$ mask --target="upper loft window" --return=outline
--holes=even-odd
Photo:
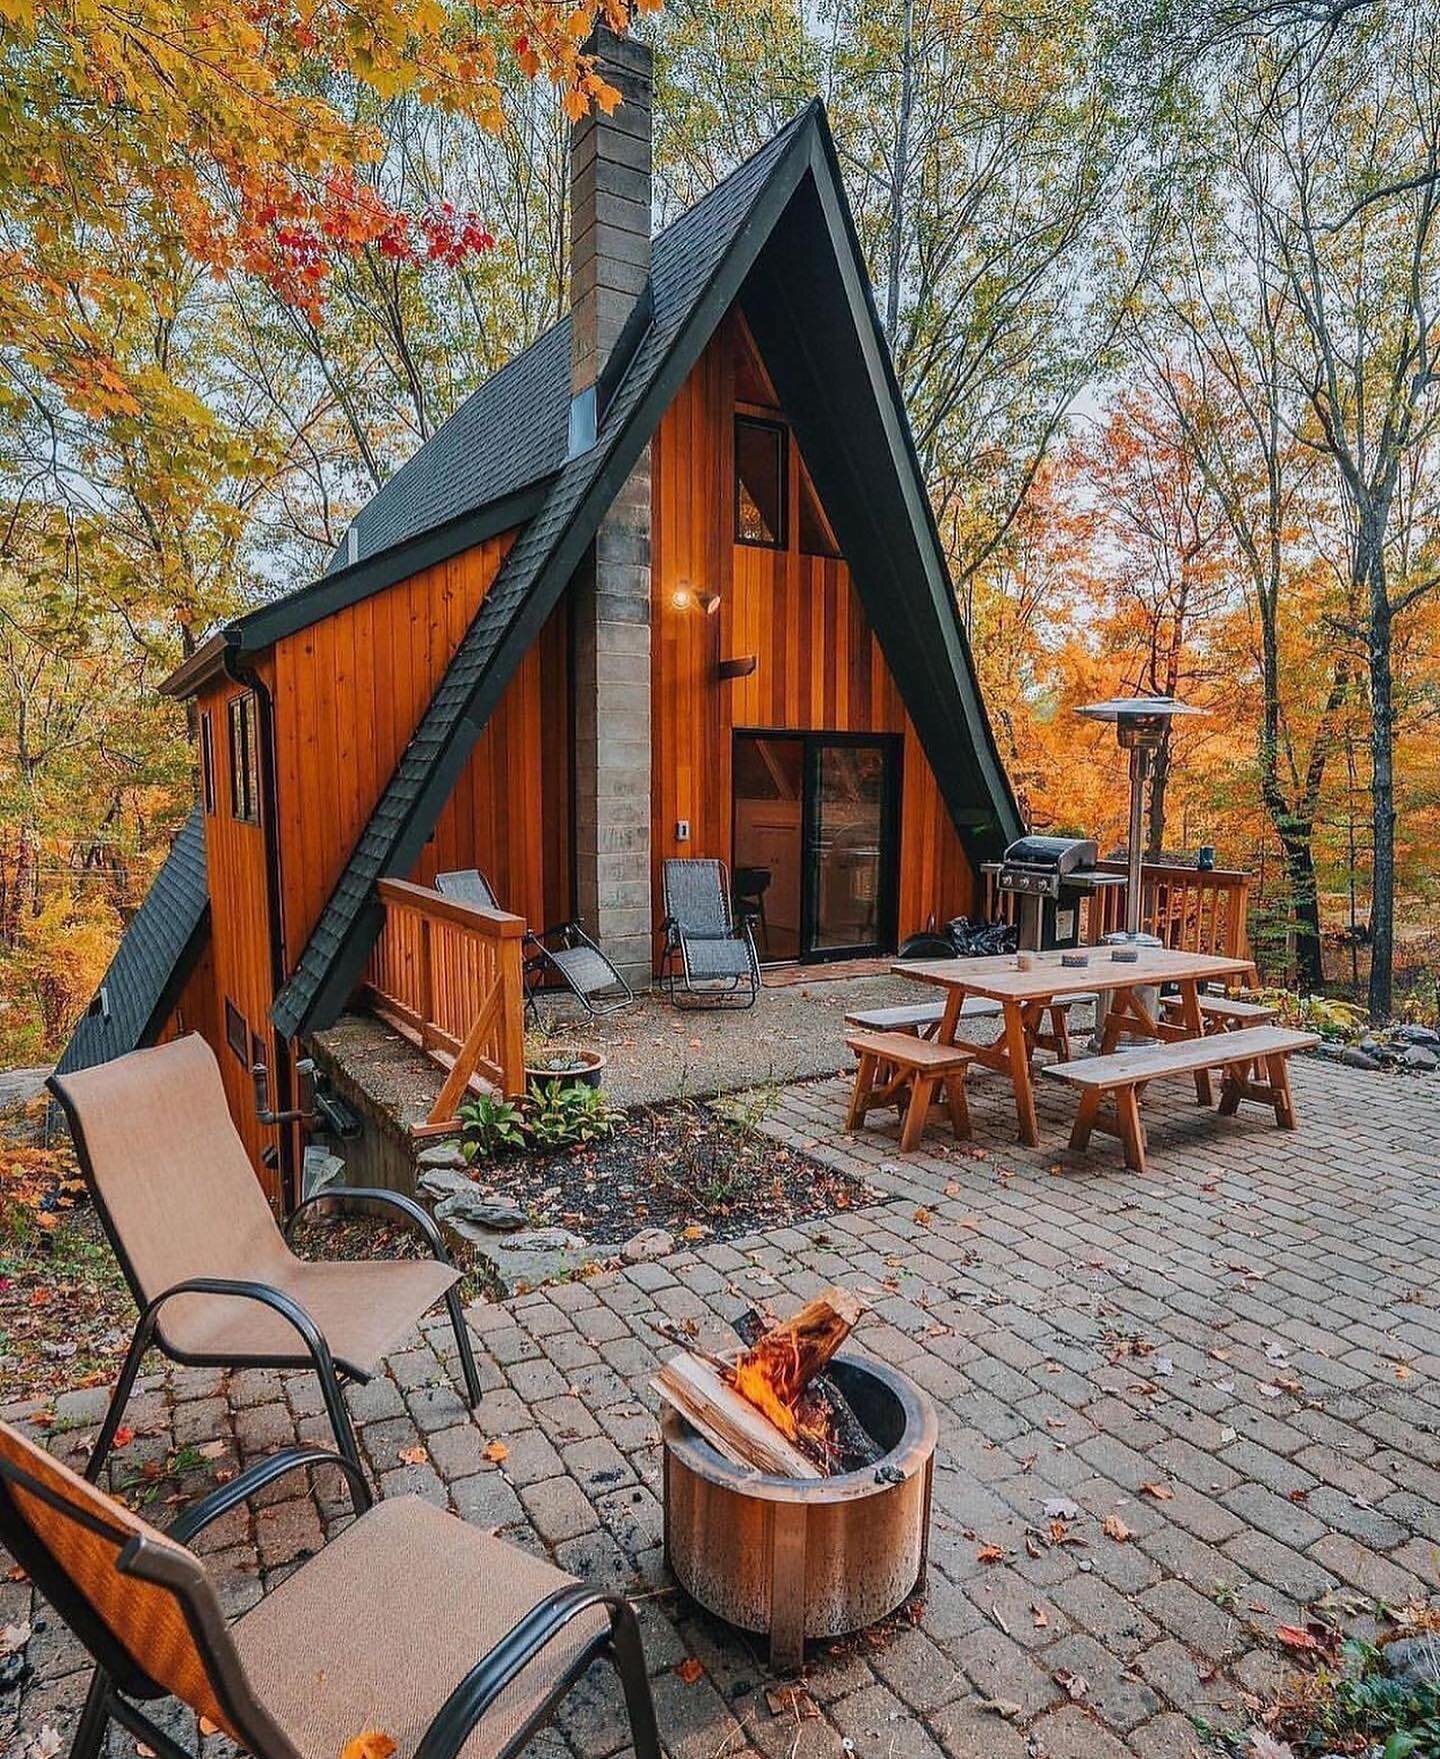
[[[735,418],[736,542],[743,544],[784,549],[788,544],[787,521],[788,432],[782,424],[748,417]]]
[[[214,814],[216,807],[213,726],[210,712],[205,712],[200,719],[200,751],[202,800],[204,811],[207,815]]]
[[[243,822],[258,823],[260,818],[259,757],[256,700],[252,692],[247,691],[230,699],[228,706],[229,756],[232,817]]]

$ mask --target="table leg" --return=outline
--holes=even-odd
[[[1038,1126],[1030,1067],[1029,1047],[1022,1005],[1019,1001],[1007,998],[1003,1003],[1005,1035],[1008,1069],[1015,1097],[1020,1139],[1027,1146],[1038,1146]]]
[[[965,996],[963,985],[947,986],[945,1006],[935,1036],[935,1042],[945,1045],[955,1044]]]
[[[1204,1022],[1199,1003],[1199,982],[1195,979],[1179,980],[1182,1020],[1188,1035],[1194,1038],[1204,1037]],[[1208,1108],[1215,1102],[1210,1070],[1197,1070],[1194,1077],[1197,1102]]]

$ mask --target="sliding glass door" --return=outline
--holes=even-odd
[[[893,950],[898,853],[900,739],[893,736],[748,731],[735,733],[733,773],[733,881],[737,905],[754,913],[760,957],[768,961],[859,956]]]

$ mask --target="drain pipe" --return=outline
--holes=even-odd
[[[287,975],[279,862],[277,765],[275,754],[273,697],[256,669],[239,664],[238,647],[227,641],[221,656],[222,670],[231,681],[252,693],[257,703],[260,741],[261,829],[264,841],[268,929],[272,998],[282,989]],[[286,1125],[279,1130],[279,1166],[282,1206],[287,1215],[295,1206],[298,1194],[295,1158],[295,1127]],[[270,1026],[276,1062],[276,1111],[290,1110],[294,1101],[290,1045]]]

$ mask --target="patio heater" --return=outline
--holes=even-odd
[[[1105,936],[1106,943],[1158,946],[1164,944],[1155,936],[1141,932],[1142,843],[1145,788],[1150,775],[1153,755],[1163,742],[1170,722],[1178,716],[1205,713],[1172,697],[1139,697],[1114,699],[1081,707],[1077,712],[1088,719],[1115,724],[1120,748],[1129,752],[1130,797],[1125,931]]]

